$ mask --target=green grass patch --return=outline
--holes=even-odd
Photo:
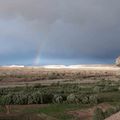
[[[81,109],[90,107],[90,105],[85,104],[87,105],[77,104],[50,104],[47,106],[42,108],[30,109],[25,109],[25,111],[23,112],[30,113],[43,113],[47,115],[55,118],[59,120],[73,120],[78,119],[73,116],[67,113],[70,111]]]
[[[99,93],[98,95],[100,102],[120,102],[120,92],[116,91],[117,92],[111,92]]]

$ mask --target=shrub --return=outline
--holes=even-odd
[[[27,104],[28,103],[28,99],[27,96],[28,98],[27,94],[24,94],[22,92],[18,93],[12,94],[12,104]]]
[[[60,77],[59,74],[60,73],[52,72],[50,73],[49,73],[47,77],[49,77],[47,78],[51,80],[52,79],[58,79]]]
[[[119,92],[120,91],[120,87],[118,87]]]
[[[1,101],[0,104],[3,105],[10,105],[12,102],[12,98],[11,94],[9,94],[1,97]]]
[[[42,104],[43,102],[43,95],[38,91],[27,95],[28,97],[28,104]]]
[[[119,112],[120,110],[120,105],[117,105],[115,108],[115,112]]]
[[[89,95],[89,100],[90,104],[97,104],[98,103],[98,99],[96,95],[91,95],[90,97]]]
[[[67,102],[70,103],[78,103],[79,101],[75,94],[70,94],[67,98]]]
[[[84,104],[88,104],[89,102],[89,98],[87,96],[82,98],[82,103]]]
[[[53,103],[62,103],[63,101],[63,97],[59,95],[54,95],[53,99]]]
[[[0,105],[0,112],[5,112],[5,106],[4,105]]]
[[[97,86],[95,88],[94,86],[93,92],[96,93],[100,93],[101,91],[101,87]]]
[[[109,86],[105,86],[103,89],[104,92],[106,92],[110,91],[110,87]]]
[[[53,94],[49,93],[45,93],[41,95],[43,95],[43,101],[44,105],[46,103],[52,103],[53,98]]]
[[[115,109],[113,108],[108,108],[105,112],[105,114],[104,112],[105,118],[106,118],[110,116],[115,113]]]
[[[28,95],[28,104],[33,104],[34,103],[34,99],[32,95]]]
[[[103,109],[97,108],[94,110],[93,119],[94,120],[104,120],[104,114],[102,110]]]

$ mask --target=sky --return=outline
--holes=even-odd
[[[0,65],[9,65],[13,64],[24,65],[33,65],[56,64],[62,64],[66,65],[75,64],[107,64],[114,63],[115,58],[120,55],[120,0],[0,0]]]

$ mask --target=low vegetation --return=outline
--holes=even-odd
[[[18,83],[22,81],[29,81],[22,86],[14,87],[16,86],[10,87],[0,87],[0,106],[1,104],[0,111],[2,113],[10,113],[10,107],[14,105],[46,105],[46,107],[40,108],[29,109],[25,109],[24,112],[29,113],[35,113],[45,115],[52,117],[52,120],[76,120],[81,118],[81,116],[73,115],[75,114],[71,114],[68,112],[75,110],[87,109],[89,108],[96,107],[93,114],[92,113],[93,120],[102,120],[119,111],[120,109],[119,105],[120,101],[120,80],[119,82],[120,77],[118,76],[115,77],[116,81],[115,81],[110,78],[114,78],[115,73],[110,71],[95,72],[91,71],[88,72],[83,70],[82,72],[78,71],[77,72],[69,71],[70,72],[66,71],[65,72],[61,71],[56,71],[58,72],[52,71],[47,71],[43,70],[43,72],[37,71],[37,74],[32,71],[30,73],[27,71],[29,74],[26,73],[22,74],[20,69],[17,74],[13,74],[14,70],[9,72],[9,74],[3,72],[0,76],[0,82],[3,83],[8,80],[9,82],[14,81],[16,80]],[[112,106],[104,110],[104,109],[97,107],[98,105],[104,103],[106,103]],[[46,85],[34,82],[39,80],[46,81],[54,80],[55,81]],[[82,82],[74,83],[75,80],[78,80],[83,81]],[[70,82],[63,83],[62,81],[66,81],[64,80],[69,80]],[[94,82],[90,83],[91,78]],[[60,80],[56,83],[55,80]],[[31,84],[28,83],[32,81],[33,83]],[[89,82],[84,82],[85,81],[83,80],[87,81]]]

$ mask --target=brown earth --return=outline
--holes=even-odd
[[[69,111],[65,114],[70,114],[75,116],[76,117],[80,120],[92,120],[92,116],[94,111],[96,108],[97,107],[101,108],[103,111],[104,111],[112,106],[106,103],[102,103],[94,107],[90,108],[86,109],[88,108],[84,109],[71,111]],[[28,110],[45,107],[47,107],[47,105],[43,104],[39,104],[41,105],[12,105],[8,106],[10,107],[10,113],[8,114],[4,113],[0,113],[0,118],[3,117],[13,117],[18,116],[23,114],[23,115],[25,114],[24,111],[25,110],[27,109]],[[45,118],[44,120],[47,120],[46,118],[49,118],[48,120],[54,120],[56,119],[52,118],[49,117],[51,116],[47,116],[44,114],[40,114],[41,118]],[[105,119],[108,120],[120,120],[118,119]],[[37,118],[37,116],[33,114],[32,117],[33,117]],[[43,119],[41,119],[39,118],[41,120]]]
[[[120,112],[119,112],[115,114],[114,114],[111,116],[105,119],[106,120],[120,120]]]
[[[96,107],[100,108],[104,111],[111,107],[112,106],[106,103],[101,103],[103,104],[100,104],[94,107],[86,109],[73,111],[71,111],[68,113],[78,117],[79,119],[80,120],[92,120],[92,118],[94,111],[96,108]]]
[[[104,66],[100,67],[84,67],[77,69],[56,69],[38,68],[30,67],[18,68],[0,67],[0,87],[10,87],[19,86],[23,86],[27,84],[33,85],[34,84],[38,83],[48,85],[59,82],[64,84],[65,83],[92,83],[97,82],[100,80],[112,80],[116,81],[120,79],[119,75],[120,71],[120,69],[119,67],[111,66],[103,67]]]

